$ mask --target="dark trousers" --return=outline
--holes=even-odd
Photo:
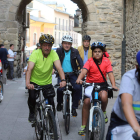
[[[8,79],[13,79],[14,66],[14,61],[8,61],[9,63],[9,70]]]
[[[71,78],[69,79],[71,84],[72,84],[73,88],[73,93],[72,97],[73,103],[72,107],[73,109],[77,109],[78,107],[78,103],[80,96],[80,94],[82,91],[81,85],[76,84],[77,76],[78,75],[72,74],[69,76]],[[60,104],[64,103],[63,102],[63,92],[64,88],[58,88],[57,91],[57,102]],[[62,82],[61,81],[61,80],[58,76],[58,83]]]
[[[31,113],[35,113],[35,109],[36,101],[37,97],[40,97],[38,96],[40,92],[41,91],[32,90],[28,90],[29,94],[28,100],[28,104],[30,112]],[[47,98],[47,93],[48,95],[47,91],[44,91],[43,94],[44,98],[49,100],[48,101],[48,102],[51,106],[52,104],[53,110],[54,112],[55,110],[54,100],[53,97]],[[32,82],[31,84],[33,84]]]

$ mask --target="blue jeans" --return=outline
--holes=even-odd
[[[80,96],[80,94],[82,91],[81,85],[76,84],[77,76],[78,75],[72,74],[69,76],[69,80],[71,84],[73,87],[72,100],[73,102],[72,107],[73,109],[77,109],[78,107],[78,103]],[[63,92],[64,88],[58,88],[57,91],[57,100],[58,104],[62,104],[63,102]],[[58,77],[58,83],[62,82],[61,81],[60,77]]]

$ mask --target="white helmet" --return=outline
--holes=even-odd
[[[73,41],[73,39],[70,35],[66,35],[62,37],[62,43],[63,41],[72,43]]]

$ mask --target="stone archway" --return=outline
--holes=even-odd
[[[122,31],[122,0],[102,0],[98,1],[94,0],[72,0],[73,2],[77,4],[82,11],[83,21],[83,35],[86,34],[90,35],[92,39],[91,42],[96,41],[100,41],[107,44],[107,48],[110,54],[113,61],[117,61],[118,65],[114,68],[114,73],[117,79],[120,79],[121,75],[120,70],[121,72],[121,53]],[[2,14],[0,16],[0,43],[4,43],[7,49],[9,48],[9,43],[15,44],[15,49],[18,53],[17,59],[16,59],[15,63],[16,67],[15,68],[15,72],[18,73],[18,77],[20,77],[21,67],[21,54],[22,46],[25,40],[25,33],[23,21],[24,17],[24,12],[23,12],[27,4],[31,2],[31,0],[3,0],[3,5],[4,5],[0,10]]]

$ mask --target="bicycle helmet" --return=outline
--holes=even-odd
[[[41,35],[41,36],[39,40],[39,43],[42,44],[43,43],[47,43],[54,44],[54,37],[52,35],[48,34],[45,34]]]
[[[94,42],[93,44],[92,42],[91,49],[92,51],[97,48],[99,48],[104,51],[106,45],[100,42]]]
[[[87,40],[91,41],[91,37],[87,35],[83,36],[83,40],[82,38],[83,41]]]
[[[140,68],[140,49],[137,53],[136,58],[139,68]]]
[[[66,35],[62,37],[62,42],[65,41],[63,42],[68,42],[72,43],[73,42],[73,38],[69,35]]]
[[[40,47],[40,43],[37,43],[36,46],[39,47]]]

